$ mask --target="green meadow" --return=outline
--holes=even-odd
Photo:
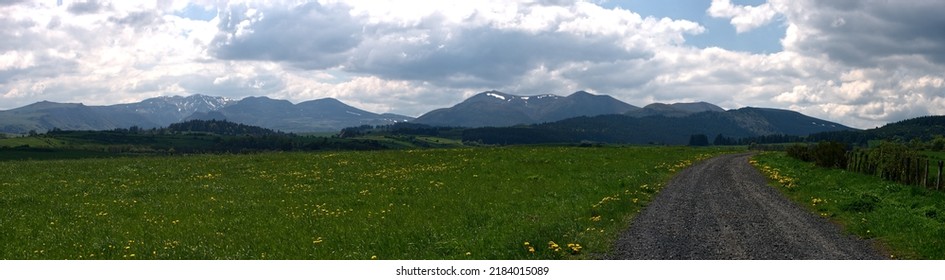
[[[0,162],[0,259],[530,259],[594,259],[608,253],[617,235],[675,172],[697,161],[732,150],[682,147],[509,147],[499,148],[437,149],[357,152],[303,152],[230,155],[153,156],[63,160],[25,160]]]
[[[784,194],[813,212],[840,225],[848,232],[865,239],[873,240],[877,246],[892,258],[917,259],[945,259],[945,193],[916,186],[905,185],[884,180],[876,176],[818,167],[811,163],[794,159],[783,153],[764,153],[754,157],[753,163],[761,169]]]

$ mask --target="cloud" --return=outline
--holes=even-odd
[[[747,32],[759,27],[770,23],[775,20],[778,12],[772,4],[766,3],[756,6],[733,5],[730,0],[712,0],[711,4],[707,12],[709,16],[720,18],[731,18],[730,22],[736,29],[737,33]]]
[[[0,6],[6,6],[18,4],[24,2],[28,1],[26,0],[0,0]]]
[[[857,67],[894,67],[911,64],[916,56],[927,62],[945,65],[945,27],[945,17],[940,16],[945,9],[945,2],[924,0],[904,2],[894,2],[874,0],[856,1],[820,1],[802,0],[800,1],[786,1],[787,8],[785,14],[792,26],[790,30],[793,34],[783,41],[786,50],[810,54],[824,54],[833,60]]]
[[[683,34],[696,34],[704,30],[700,25],[687,21],[646,18],[625,10],[608,10],[584,2],[572,3],[556,2],[552,7],[537,3],[488,3],[484,6],[456,7],[438,2],[428,7],[401,13],[390,13],[387,6],[353,2],[324,5],[312,3],[290,8],[231,6],[220,23],[222,33],[214,40],[216,57],[223,59],[249,59],[281,61],[305,69],[321,69],[342,68],[349,72],[377,76],[386,79],[424,81],[447,87],[496,87],[514,82],[537,67],[558,68],[570,62],[605,62],[651,56],[653,46],[683,43]]]
[[[213,39],[211,52],[218,58],[236,60],[264,60],[285,62],[305,69],[322,69],[337,66],[349,56],[348,52],[360,43],[361,26],[348,15],[347,10],[338,5],[324,6],[316,2],[312,2],[287,8],[266,6],[257,8],[242,4],[231,5],[221,12],[219,26],[220,33]]]
[[[94,14],[112,8],[108,3],[100,3],[96,0],[88,0],[86,1],[78,1],[71,3],[68,7],[68,11],[74,14]]]
[[[852,1],[772,0],[755,6],[737,5],[729,1],[713,1],[703,12],[714,18],[727,19],[740,34],[775,24],[786,29],[780,53],[758,54],[688,45],[687,35],[711,36],[717,34],[693,19],[649,17],[624,8],[605,8],[592,1],[379,1],[373,0],[265,1],[86,1],[57,6],[51,1],[0,1],[0,84],[0,108],[7,109],[42,100],[96,104],[130,102],[161,95],[209,94],[237,98],[253,95],[301,101],[331,96],[371,111],[419,115],[433,109],[450,106],[478,92],[494,89],[516,94],[567,94],[581,89],[611,95],[639,107],[654,102],[708,101],[729,109],[745,106],[785,108],[855,126],[867,127],[928,113],[945,114],[945,28],[945,5],[938,1]]]

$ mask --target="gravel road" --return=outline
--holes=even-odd
[[[617,259],[863,259],[882,259],[882,255],[868,242],[843,233],[839,228],[790,201],[775,189],[767,185],[764,176],[747,162],[751,154],[722,155],[707,160],[682,171],[667,184],[650,205],[635,218],[628,230],[619,237],[612,258]]]

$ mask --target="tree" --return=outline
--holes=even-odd
[[[735,145],[739,142],[737,140],[723,136],[722,134],[718,134],[716,138],[714,139],[713,144],[714,145],[718,146],[729,145]]]
[[[691,135],[689,143],[690,146],[708,146],[709,144],[708,136],[704,134],[694,134],[696,135]]]
[[[945,150],[945,138],[941,135],[936,135],[931,142],[931,149],[935,151],[940,151]]]

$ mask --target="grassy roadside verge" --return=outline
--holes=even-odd
[[[212,155],[0,162],[0,253],[0,259],[479,259],[583,259],[609,252],[616,236],[675,172],[699,160],[729,151],[724,149],[677,147],[509,147],[495,148],[409,150],[361,152],[269,153],[245,155]]]
[[[807,163],[788,157],[785,153],[761,153],[752,158],[752,163],[771,179],[771,183],[796,202],[842,226],[846,231],[865,239],[875,239],[887,250],[891,258],[916,259],[945,259],[945,193],[885,181],[877,177],[839,170],[816,167],[813,163]]]

